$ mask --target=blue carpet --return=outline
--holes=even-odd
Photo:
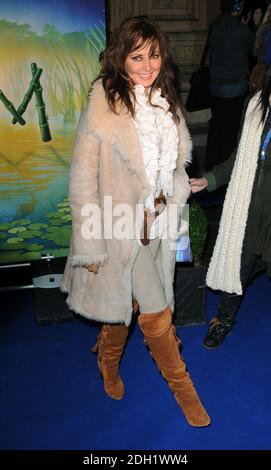
[[[32,449],[136,450],[183,449],[271,449],[270,419],[271,373],[270,341],[271,333],[271,306],[270,283],[265,275],[261,275],[249,286],[245,300],[240,310],[236,326],[221,348],[211,351],[200,346],[207,325],[177,328],[184,344],[183,355],[187,362],[194,382],[203,402],[212,418],[212,425],[208,428],[198,429],[190,427],[185,420],[165,382],[160,375],[144,345],[141,333],[137,325],[132,332],[121,365],[121,372],[126,388],[125,398],[118,402],[106,397],[97,369],[96,357],[90,350],[98,332],[97,324],[79,319],[72,322],[38,326],[34,317],[31,291],[2,294],[0,351],[1,355],[0,403],[1,449]],[[207,320],[213,316],[218,296],[208,291],[207,300]]]

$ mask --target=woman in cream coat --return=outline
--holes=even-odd
[[[120,359],[124,348],[133,311],[133,299],[137,302],[140,312],[138,321],[151,352],[191,426],[208,426],[210,420],[199,399],[179,352],[178,343],[172,323],[172,312],[174,307],[173,284],[175,261],[175,251],[172,243],[177,239],[178,231],[168,236],[170,207],[177,208],[177,219],[180,219],[181,205],[185,204],[190,191],[185,165],[191,159],[191,140],[178,104],[179,100],[173,85],[174,78],[167,40],[158,26],[146,18],[137,17],[125,20],[120,26],[107,49],[103,53],[100,74],[90,91],[89,102],[80,119],[76,139],[70,174],[69,194],[73,227],[70,251],[62,281],[62,290],[69,293],[68,302],[71,309],[88,318],[102,322],[103,326],[94,350],[98,352],[98,365],[103,378],[105,391],[112,399],[122,399],[124,392],[124,386],[118,372]]]

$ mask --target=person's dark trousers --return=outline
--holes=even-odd
[[[209,122],[209,126],[205,162],[205,171],[209,171],[216,165],[223,162],[229,157],[236,147],[237,143],[238,134],[240,126],[245,99],[247,95],[244,95],[232,98],[223,98],[211,95],[211,110],[212,116]]]
[[[217,308],[218,312],[217,318],[227,324],[233,323],[238,309],[244,295],[231,294],[226,292],[222,292],[220,299],[220,303]],[[254,272],[255,264],[257,260],[257,256],[249,252],[244,245],[242,252],[240,277],[242,286],[243,293],[245,291],[246,287]]]
[[[221,345],[229,333],[230,333],[235,322],[237,312],[242,299],[244,295],[230,294],[222,291],[219,304],[217,307],[217,315],[210,321],[208,330],[203,341],[203,346],[209,349],[213,349]],[[249,252],[246,242],[244,243],[242,251],[240,276],[243,293],[249,281],[255,273],[257,266],[257,256]]]

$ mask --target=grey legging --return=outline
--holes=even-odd
[[[134,299],[138,302],[140,311],[142,313],[153,313],[161,311],[166,307],[166,300],[164,291],[155,261],[161,240],[158,238],[154,240],[151,240],[149,246],[141,246],[132,271],[132,286]]]

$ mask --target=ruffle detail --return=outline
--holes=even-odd
[[[159,196],[161,190],[166,197],[172,197],[174,191],[173,176],[178,156],[179,137],[176,124],[174,123],[172,114],[169,110],[169,105],[166,99],[161,96],[161,90],[157,89],[151,97],[151,103],[148,95],[145,95],[145,88],[141,85],[136,85],[134,88],[136,98],[135,107],[135,117],[134,121],[137,131],[141,148],[146,173],[151,189],[145,200],[145,207],[154,212],[154,199]]]

